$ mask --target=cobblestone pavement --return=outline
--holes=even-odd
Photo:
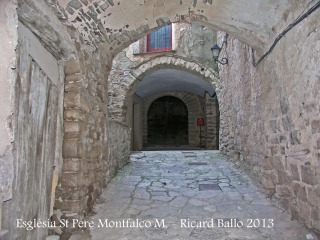
[[[258,239],[289,240],[316,239],[310,231],[291,219],[289,215],[273,205],[242,171],[234,167],[233,163],[227,161],[216,151],[173,151],[167,152],[156,151],[152,152],[139,152],[131,155],[130,163],[123,168],[109,184],[102,194],[98,203],[95,208],[96,215],[91,218],[95,223],[93,228],[89,229],[93,240],[118,240],[123,239],[136,240],[157,239],[165,240],[169,239],[178,240],[194,239],[205,240]]]

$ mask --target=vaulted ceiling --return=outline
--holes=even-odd
[[[257,50],[263,50],[268,47],[280,31],[284,28],[283,23],[288,18],[293,20],[296,14],[294,11],[299,4],[304,4],[305,1],[295,0],[219,0],[124,0],[46,0],[45,4],[42,0],[19,0],[20,14],[20,19],[29,19],[30,24],[37,25],[38,32],[39,36],[41,31],[38,26],[44,26],[43,33],[52,29],[45,28],[45,23],[46,19],[36,18],[32,19],[28,14],[37,14],[37,9],[46,4],[65,27],[71,36],[76,32],[80,33],[85,44],[116,53],[145,34],[153,29],[171,22],[198,22],[218,30],[222,30],[241,40]],[[34,9],[26,11],[29,6]],[[59,36],[59,30],[55,30]]]
[[[147,97],[155,94],[169,92],[189,92],[203,97],[207,92],[210,96],[214,95],[215,91],[211,83],[201,78],[190,73],[185,72],[180,70],[170,69],[160,69],[149,74],[140,82],[136,89],[135,93],[142,97]]]

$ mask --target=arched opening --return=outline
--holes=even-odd
[[[129,136],[120,131],[121,127],[130,129],[121,122],[110,131],[107,126],[111,117],[106,111],[108,85],[105,81],[111,67],[110,62],[119,51],[152,30],[170,23],[185,20],[202,23],[206,26],[225,31],[249,45],[252,49],[235,39],[217,38],[223,46],[223,53],[230,60],[228,65],[221,68],[217,91],[221,105],[221,152],[232,156],[236,152],[236,158],[250,169],[266,189],[277,193],[288,210],[309,225],[318,229],[316,209],[318,175],[315,171],[319,149],[319,126],[317,102],[318,97],[317,59],[318,37],[316,15],[305,14],[311,3],[303,1],[290,4],[284,0],[275,5],[273,1],[249,0],[219,2],[215,1],[194,1],[191,7],[189,1],[151,1],[139,4],[134,1],[91,1],[65,0],[51,1],[25,0],[7,2],[17,2],[17,14],[8,14],[4,17],[18,15],[18,20],[28,28],[42,47],[51,54],[50,58],[59,63],[56,70],[46,61],[39,60],[33,44],[24,44],[24,35],[18,36],[17,64],[12,64],[3,71],[4,89],[14,90],[12,109],[4,109],[1,126],[9,125],[14,131],[11,138],[0,139],[15,166],[7,171],[14,180],[13,184],[9,183],[9,198],[13,200],[7,201],[4,227],[11,229],[12,235],[23,236],[27,239],[35,239],[31,236],[40,232],[14,228],[14,216],[19,215],[28,220],[36,216],[22,205],[30,200],[29,195],[39,192],[34,186],[25,194],[21,189],[28,189],[33,181],[26,182],[24,178],[37,158],[28,155],[34,147],[32,136],[47,137],[41,146],[41,156],[49,157],[54,162],[41,166],[50,175],[53,168],[60,175],[53,178],[49,177],[42,185],[48,186],[49,194],[52,180],[53,191],[58,186],[56,193],[52,195],[52,204],[58,216],[74,218],[74,212],[80,220],[90,211],[103,187],[113,175],[117,165],[113,153],[119,154],[122,163],[127,161],[127,152],[118,150],[127,143],[117,136]],[[301,25],[291,30],[288,37],[282,39],[267,59],[256,69],[253,64],[258,56],[266,52],[274,40],[278,40],[286,26],[294,26],[292,21],[299,16],[311,16],[303,21],[293,21]],[[30,65],[40,74],[59,76],[59,80],[54,87],[47,77],[34,90],[41,95],[56,93],[54,100],[43,101],[30,91],[28,84],[24,92],[23,84],[36,83],[38,75],[32,73]],[[202,71],[204,76],[210,76],[210,71],[196,64],[201,59],[187,51],[180,56],[190,62],[182,66],[198,72]],[[144,81],[140,74],[149,66],[140,60],[134,68],[130,65],[117,73],[122,76],[132,75],[138,81]],[[144,117],[144,100],[137,95],[130,105],[123,106],[128,112],[137,113]],[[199,135],[190,125],[196,125],[195,118],[191,117],[194,112],[185,99],[181,98],[188,105],[189,121],[189,143]],[[209,133],[217,126],[208,122],[208,112],[213,120],[217,116],[210,110],[209,99],[201,110],[206,111],[205,122]],[[169,52],[156,62],[175,66],[172,56],[178,52]],[[198,38],[183,50],[200,48],[207,38]],[[144,131],[144,122],[132,121],[134,132],[144,136],[144,132],[136,131],[135,123]],[[4,26],[16,31],[15,21],[5,19]],[[116,98],[126,81],[119,81],[117,90],[112,93]],[[300,188],[310,197],[306,200],[294,192]],[[7,83],[8,75],[10,80],[17,79],[11,88]],[[40,127],[29,123],[29,119],[42,123]],[[6,155],[0,152],[1,158],[7,167]],[[17,40],[11,37],[4,42],[12,44]],[[56,116],[60,120],[52,125],[52,116]],[[48,206],[41,196],[40,206]],[[294,205],[289,201],[291,197],[297,199]],[[167,88],[159,93],[167,95]],[[34,114],[40,103],[39,114]],[[30,57],[23,54],[29,50]],[[302,155],[306,164],[301,164]],[[34,67],[33,59],[39,66]],[[6,56],[4,62],[12,58]],[[16,48],[11,46],[13,54]],[[44,69],[43,64],[50,67]],[[1,101],[5,105],[10,103]]]
[[[214,87],[206,78],[190,73],[186,70],[169,68],[160,64],[161,70],[157,64],[157,68],[146,69],[136,78],[142,81],[131,80],[132,84],[128,86],[126,96],[122,103],[124,107],[120,109],[125,117],[127,124],[132,128],[132,149],[137,151],[148,148],[155,145],[148,140],[148,111],[152,103],[161,97],[170,96],[176,97],[184,102],[188,110],[188,139],[182,143],[178,143],[179,146],[183,146],[189,149],[197,149],[201,148],[212,149],[218,149],[219,132],[217,123],[218,121],[216,112],[218,111],[219,106],[210,100],[216,97]],[[114,103],[109,109],[110,115],[120,112]],[[204,118],[206,124],[201,128],[197,124],[197,118]],[[109,88],[112,92],[117,86],[117,81],[120,77],[111,79],[116,83]],[[121,77],[121,82],[125,82],[130,77]],[[170,145],[165,144],[164,146],[176,146],[174,142]],[[119,100],[116,104],[120,105]]]
[[[148,146],[179,146],[188,145],[188,111],[187,107],[183,101],[178,98],[171,96],[164,96],[154,101],[150,106],[148,110],[147,125],[148,123]]]

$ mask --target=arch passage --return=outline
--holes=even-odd
[[[166,96],[156,99],[150,106],[148,112],[148,145],[156,145],[175,146],[188,145],[188,110],[184,102],[178,98],[171,96]]]

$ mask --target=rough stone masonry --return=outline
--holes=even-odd
[[[270,193],[278,197],[289,213],[316,231],[320,231],[319,204],[320,192],[319,188],[320,124],[319,116],[320,86],[318,65],[320,48],[318,24],[319,8],[293,28],[281,39],[268,57],[254,68],[254,62],[267,51],[279,34],[288,26],[318,3],[298,0],[290,1],[254,0],[222,1],[120,0],[116,1],[86,0],[9,0],[0,2],[0,21],[2,38],[0,66],[1,73],[0,160],[1,229],[8,229],[8,239],[42,239],[49,233],[42,230],[28,231],[15,228],[15,219],[20,216],[25,218],[82,219],[89,213],[111,174],[118,164],[112,164],[109,157],[118,146],[109,144],[110,125],[120,130],[114,130],[115,134],[129,131],[127,127],[110,123],[107,108],[108,77],[114,56],[155,28],[173,22],[198,22],[212,29],[224,31],[230,35],[219,42],[223,49],[220,56],[229,58],[229,65],[220,66],[218,92],[221,125],[220,130],[220,150],[248,169]],[[67,238],[71,235],[69,229],[56,229]]]

